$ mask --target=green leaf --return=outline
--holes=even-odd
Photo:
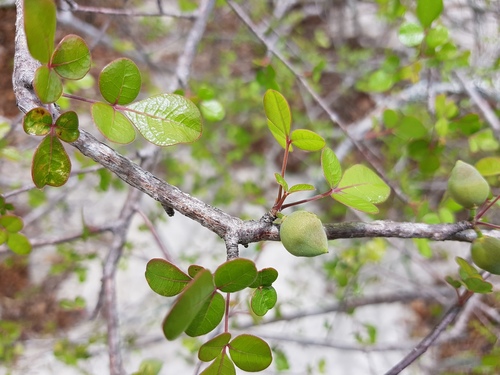
[[[20,233],[9,233],[7,241],[7,245],[11,250],[17,254],[21,255],[25,255],[30,253],[32,249],[32,247],[29,241],[26,236]]]
[[[43,64],[48,64],[54,48],[54,39],[56,27],[56,8],[54,0],[24,0],[24,24],[28,48],[32,56]]]
[[[429,27],[435,19],[437,19],[443,10],[443,4],[442,0],[417,0],[416,14],[422,26],[425,28]]]
[[[229,342],[231,338],[231,334],[229,332],[225,332],[208,341],[201,346],[198,352],[198,357],[201,361],[206,362],[212,361],[218,356],[219,356],[224,348]]]
[[[1,228],[0,229],[0,245],[5,243],[7,241],[8,237],[8,233],[5,229]]]
[[[200,373],[200,375],[236,375],[236,371],[233,363],[227,354],[223,351],[216,359],[213,363],[208,366],[205,370]]]
[[[56,123],[55,134],[62,140],[66,142],[73,142],[77,140],[80,134],[78,129],[79,125],[78,115],[73,111],[70,111],[63,113],[57,118]]]
[[[379,212],[379,209],[375,205],[364,199],[353,195],[347,194],[343,192],[339,192],[341,193],[336,193],[332,194],[332,198],[341,203],[356,210],[368,213],[375,214]]]
[[[291,114],[288,102],[287,101],[282,94],[274,90],[270,89],[266,91],[263,99],[264,109],[268,121],[266,121],[271,132],[280,145],[285,148],[286,140],[290,134],[291,120]]]
[[[178,295],[192,279],[173,264],[163,259],[156,258],[151,260],[147,263],[145,275],[148,284],[153,291],[160,295],[168,297]]]
[[[303,129],[298,129],[293,131],[290,138],[293,145],[303,150],[308,151],[317,151],[322,149],[326,144],[324,139],[320,136],[314,132],[309,130]]]
[[[446,276],[445,281],[453,287],[453,288],[458,289],[462,286],[461,282],[457,280],[450,276]]]
[[[78,80],[83,78],[88,72],[91,66],[91,58],[89,48],[83,39],[76,35],[71,34],[64,37],[57,46],[54,51],[50,65],[55,71],[58,74],[65,79]]]
[[[214,122],[223,120],[225,116],[225,110],[222,104],[217,100],[211,99],[213,100],[205,100],[200,103],[200,111],[204,118],[208,121]]]
[[[275,173],[275,178],[278,184],[282,186],[285,191],[288,192],[288,185],[285,179],[279,173]]]
[[[7,232],[14,233],[19,232],[23,227],[23,222],[21,218],[17,216],[13,215],[3,215],[5,216],[0,216],[0,226],[1,226],[7,230]]]
[[[174,94],[160,94],[132,104],[128,107],[132,110],[127,112],[127,115],[145,138],[149,141],[160,146],[168,146],[180,143],[189,143],[195,141],[201,136],[202,128],[201,114],[195,104],[182,96]]]
[[[447,28],[443,26],[439,25],[437,25],[437,26],[429,30],[425,38],[427,46],[431,48],[435,48],[445,44],[448,41],[449,37],[449,32]]]
[[[399,116],[398,112],[395,111],[390,109],[388,109],[383,112],[383,121],[385,124],[387,128],[392,128],[396,126],[399,121]]]
[[[330,188],[336,187],[340,181],[342,176],[342,171],[340,163],[338,159],[333,150],[327,147],[323,149],[321,157],[321,163],[323,171],[324,176]]]
[[[52,117],[49,111],[42,107],[37,107],[27,112],[23,119],[23,129],[27,134],[40,136],[47,135],[50,131],[52,124]]]
[[[369,75],[366,83],[366,87],[363,87],[363,91],[374,92],[382,93],[388,91],[394,84],[394,76],[392,73],[381,70],[377,70]]]
[[[465,276],[463,278],[471,277],[475,277],[478,273],[477,269],[469,263],[469,262],[462,258],[457,256],[455,259],[456,263],[458,264],[460,268],[460,272],[461,276]]]
[[[123,114],[111,105],[102,102],[99,102],[92,104],[91,109],[93,120],[100,132],[109,140],[116,143],[125,144],[132,142],[135,138],[136,133],[130,120]]]
[[[225,299],[220,293],[216,292],[209,298],[186,330],[185,333],[191,337],[200,336],[210,332],[216,328],[222,320],[225,310]]]
[[[125,58],[120,58],[113,61],[103,68],[99,77],[99,87],[101,94],[106,101],[114,105],[116,104],[125,105],[130,103],[135,100],[140,91],[141,85],[141,77],[139,69],[132,60]]]
[[[487,157],[480,159],[475,165],[476,169],[484,176],[490,176],[499,175],[500,173],[500,157]]]
[[[204,267],[197,265],[190,265],[188,268],[188,275],[192,277],[193,278],[201,271],[205,269]]]
[[[405,140],[419,139],[425,137],[428,132],[421,122],[416,117],[410,116],[404,116],[398,125],[394,130],[394,134],[399,137]]]
[[[292,193],[304,191],[308,191],[315,190],[315,188],[313,185],[307,184],[297,184],[293,186],[287,191],[290,193]]]
[[[272,355],[271,350],[267,343],[261,339],[255,336],[246,334],[242,334],[233,339],[229,344],[229,352],[234,363],[237,367],[245,371],[256,372],[266,369],[272,363]]]
[[[466,288],[470,291],[477,293],[483,293],[481,294],[490,293],[493,291],[493,285],[490,283],[485,281],[481,278],[471,277],[473,278],[467,278],[463,279],[463,283]]]
[[[255,289],[251,299],[251,307],[253,312],[258,316],[264,316],[268,311],[274,307],[277,301],[277,294],[275,289],[271,286],[264,287]]]
[[[165,337],[169,340],[173,340],[182,334],[189,326],[210,297],[214,293],[215,288],[212,274],[207,269],[199,272],[196,276],[185,288],[178,298],[170,311],[163,321],[163,330]]]
[[[338,189],[342,189],[342,192],[358,197],[373,204],[383,203],[390,196],[390,187],[373,171],[361,164],[357,164],[347,169],[344,174],[338,186]]]
[[[423,40],[425,35],[422,27],[418,24],[406,22],[400,27],[398,36],[401,43],[409,47],[420,45]]]
[[[58,100],[61,96],[63,91],[62,84],[60,77],[51,69],[50,69],[45,65],[41,65],[35,72],[33,84],[36,93],[40,100],[44,103],[52,103]]]
[[[214,278],[215,284],[220,291],[230,293],[239,291],[251,285],[257,276],[257,270],[253,261],[243,258],[238,258],[226,262],[220,265],[214,273]]]
[[[66,183],[69,177],[71,169],[71,162],[60,140],[56,137],[49,135],[47,135],[42,141],[35,152],[33,157],[32,170],[32,177],[35,184],[39,189],[46,185],[58,187]]]
[[[260,286],[271,286],[278,277],[278,272],[276,269],[269,267],[270,268],[265,268],[259,271],[258,274],[257,279],[249,286],[252,288],[256,288]]]
[[[155,359],[145,359],[140,364],[138,372],[133,373],[133,375],[158,375],[160,372],[163,365],[163,362],[159,360]]]

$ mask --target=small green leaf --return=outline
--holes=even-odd
[[[214,292],[215,288],[212,274],[207,269],[199,272],[196,276],[184,289],[163,321],[163,330],[165,337],[169,340],[173,340],[182,334],[188,328],[207,301]]]
[[[233,363],[224,350],[205,370],[200,373],[200,375],[236,375],[235,367]]]
[[[188,275],[192,277],[193,278],[201,271],[205,269],[204,267],[197,265],[190,265],[188,268]]]
[[[271,268],[265,268],[259,271],[255,280],[249,287],[252,288],[257,288],[261,286],[271,286],[277,278],[278,276],[278,272],[276,269],[269,267]]]
[[[491,293],[493,290],[493,285],[490,283],[485,281],[481,278],[471,277],[473,278],[467,278],[463,279],[464,286],[470,291],[477,293],[485,294],[486,293]]]
[[[385,124],[387,128],[392,128],[396,126],[399,121],[399,116],[398,112],[395,111],[390,109],[388,109],[383,112],[383,121]]]
[[[132,124],[128,118],[123,114],[110,105],[102,102],[99,102],[92,104],[91,109],[93,120],[99,130],[106,138],[115,143],[126,144],[132,142],[135,138],[136,133]]]
[[[57,118],[56,123],[55,134],[62,140],[66,142],[73,142],[77,140],[80,134],[78,129],[79,125],[78,115],[73,111],[70,111],[63,113]]]
[[[210,332],[218,326],[224,316],[225,308],[225,299],[220,293],[216,292],[209,298],[193,320],[192,322],[186,330],[185,333],[191,337],[200,336]]]
[[[62,77],[66,79],[77,80],[81,79],[89,72],[91,65],[91,59],[90,52],[86,43],[80,36],[70,34],[64,37],[60,42],[54,51],[50,66]]]
[[[492,176],[499,175],[500,173],[500,157],[487,157],[480,159],[475,165],[476,169],[484,176]]]
[[[163,259],[156,258],[151,260],[147,263],[145,275],[147,281],[151,289],[158,294],[167,297],[174,296],[180,293],[192,279],[173,264]]]
[[[398,34],[400,42],[406,46],[411,47],[415,46],[420,45],[423,40],[425,35],[422,27],[418,24],[412,23],[407,22],[402,25],[399,30],[399,34]]]
[[[293,193],[298,192],[315,190],[315,188],[313,185],[307,184],[297,184],[293,186],[288,190],[289,193]]]
[[[29,241],[26,236],[20,233],[9,233],[7,241],[7,245],[11,250],[17,254],[21,255],[25,255],[30,253],[32,249],[32,247]]]
[[[229,352],[235,365],[242,370],[252,372],[257,372],[265,369],[272,363],[272,354],[269,345],[261,339],[255,336],[246,334],[242,334],[233,339],[229,344]]]
[[[270,89],[265,92],[263,101],[265,114],[268,120],[267,123],[270,130],[273,135],[280,144],[285,149],[286,141],[290,133],[291,121],[291,114],[288,102],[287,101],[282,94],[275,90]]]
[[[390,187],[373,171],[361,164],[356,164],[346,170],[338,186],[338,189],[342,189],[342,192],[358,197],[373,204],[383,203],[390,196]]]
[[[428,131],[423,125],[416,117],[410,116],[404,116],[397,126],[396,126],[394,130],[394,134],[402,139],[406,140],[410,140],[423,138],[427,135]]]
[[[357,196],[352,195],[342,192],[340,193],[336,193],[332,194],[332,198],[341,203],[356,210],[368,213],[375,214],[379,212],[379,209],[375,205],[364,199]]]
[[[469,263],[469,262],[462,258],[457,256],[455,259],[456,263],[458,264],[460,268],[459,272],[463,278],[471,277],[475,277],[478,273],[477,269]]]
[[[145,359],[140,364],[138,372],[133,373],[132,375],[158,375],[160,372],[163,365],[163,362],[159,360],[155,359]]]
[[[56,27],[56,8],[54,0],[24,0],[24,25],[28,47],[31,55],[43,64],[48,64],[54,47],[54,39]]]
[[[204,118],[208,121],[214,122],[223,120],[225,116],[225,110],[222,104],[217,100],[211,99],[213,100],[205,100],[200,103],[200,111]]]
[[[453,288],[458,289],[460,288],[462,284],[457,280],[450,276],[446,276],[445,281],[453,287]]]
[[[154,96],[132,104],[128,107],[132,111],[127,111],[127,115],[145,138],[152,143],[161,146],[168,146],[180,143],[190,143],[195,141],[201,136],[202,128],[201,114],[195,104],[182,96],[174,94],[163,94]]]
[[[8,237],[8,233],[4,228],[0,228],[0,245],[4,244],[7,241]]]
[[[214,281],[217,288],[223,292],[231,293],[242,290],[252,284],[252,282],[257,278],[257,270],[253,261],[243,258],[238,258],[226,262],[220,265],[214,273]]]
[[[47,135],[42,141],[35,152],[33,157],[32,170],[32,177],[35,184],[39,189],[46,185],[58,187],[66,183],[69,177],[71,169],[71,162],[60,140],[56,137],[49,135]]]
[[[422,26],[425,28],[429,27],[435,19],[437,19],[443,10],[443,4],[442,0],[417,0],[416,14]]]
[[[274,307],[277,301],[277,294],[275,289],[271,286],[266,286],[268,287],[263,287],[255,289],[251,299],[251,307],[253,312],[258,316],[264,316],[268,311]]]
[[[21,231],[23,227],[23,222],[21,218],[17,216],[13,215],[3,215],[5,216],[0,216],[0,226],[2,226],[7,232],[14,233]]]
[[[381,69],[374,72],[369,75],[366,82],[366,87],[363,87],[363,91],[374,92],[382,93],[388,91],[394,84],[394,74]]]
[[[101,94],[106,101],[114,105],[116,104],[125,105],[130,103],[135,100],[140,91],[141,85],[141,77],[140,72],[137,66],[132,60],[125,58],[120,58],[113,61],[103,68],[99,77],[99,87]]]
[[[40,136],[47,135],[50,131],[52,124],[52,117],[49,111],[42,107],[37,107],[27,112],[23,119],[23,129],[27,134]]]
[[[438,25],[433,28],[429,30],[425,38],[427,46],[431,48],[436,48],[440,46],[445,44],[448,41],[449,37],[449,32],[447,28],[443,26],[439,25]]]
[[[52,103],[58,100],[61,96],[63,91],[62,84],[60,77],[51,69],[50,69],[45,65],[41,65],[35,72],[33,84],[36,93],[40,100],[44,103]]]
[[[338,159],[333,150],[327,147],[323,149],[321,157],[321,163],[323,171],[324,176],[330,188],[336,187],[340,181],[342,176],[342,171],[340,163]]]
[[[229,332],[225,332],[208,341],[201,346],[198,352],[198,358],[204,362],[208,362],[214,360],[221,353],[224,348],[229,342],[231,338],[231,334]]]
[[[312,131],[304,129],[298,129],[293,131],[290,138],[293,145],[303,150],[308,151],[317,151],[322,149],[326,144],[324,139],[319,135]]]
[[[277,173],[275,173],[275,178],[278,184],[282,186],[286,193],[287,191],[288,193],[288,185],[286,181],[282,176],[281,174]]]

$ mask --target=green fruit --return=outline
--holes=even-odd
[[[480,268],[493,274],[500,275],[500,239],[488,236],[482,236],[473,241],[471,248],[471,253],[473,262]]]
[[[284,217],[280,229],[280,236],[283,244],[287,251],[296,256],[309,257],[317,256],[328,252],[328,240],[321,221],[315,214],[305,211],[296,211],[289,215]]]
[[[448,183],[448,191],[451,197],[459,204],[468,209],[474,209],[483,204],[489,196],[490,188],[488,183],[476,169],[471,165],[458,160],[456,163],[451,173]]]

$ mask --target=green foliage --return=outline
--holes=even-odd
[[[32,247],[28,239],[24,234],[20,233],[24,226],[22,218],[9,212],[13,210],[13,206],[5,202],[5,200],[0,194],[0,245],[6,244],[9,249],[20,255],[25,255],[31,253]]]
[[[124,105],[129,104],[135,100],[139,93],[141,86],[141,77],[140,72],[136,64],[128,58],[120,58],[113,61],[103,68],[99,77],[99,89],[101,94],[106,101],[113,105],[117,104]]]
[[[56,27],[56,7],[53,0],[24,0],[24,24],[29,50],[32,56],[43,64],[48,63],[54,48],[53,44]]]

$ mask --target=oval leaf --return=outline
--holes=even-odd
[[[435,19],[437,19],[441,13],[443,9],[443,0],[417,0],[416,14],[422,26],[425,28],[429,27]]]
[[[51,62],[51,66],[57,74],[66,79],[78,80],[83,78],[88,72],[91,66],[91,59],[90,52],[87,45],[83,39],[76,35],[66,35],[57,46],[53,54]]]
[[[245,371],[256,372],[266,369],[272,363],[272,354],[269,345],[261,339],[255,336],[246,334],[239,335],[231,341],[229,345],[229,352],[234,363],[237,367]]]
[[[32,56],[43,64],[48,64],[54,48],[54,39],[56,27],[56,8],[54,0],[24,0],[24,25],[28,47]]]
[[[167,297],[174,296],[180,293],[184,288],[192,279],[173,264],[165,260],[156,258],[151,260],[147,263],[145,275],[147,281],[151,289],[158,294]]]
[[[170,311],[163,321],[163,330],[165,337],[169,340],[173,340],[182,334],[190,325],[198,313],[203,307],[215,290],[212,274],[207,269],[199,272],[195,278],[188,284],[180,295]]]
[[[344,174],[338,186],[338,189],[342,189],[343,192],[360,198],[373,204],[384,202],[390,196],[390,188],[378,175],[368,168],[360,164],[357,164],[347,169]]]
[[[188,268],[188,275],[192,277],[193,279],[201,270],[206,269],[203,267],[198,265],[190,265]]]
[[[271,285],[266,287],[259,288],[254,291],[251,300],[251,307],[253,312],[258,316],[264,316],[268,311],[274,307],[277,301],[277,294],[275,289]]]
[[[78,116],[75,111],[69,111],[62,114],[57,118],[56,123],[55,134],[62,140],[66,142],[73,142],[77,140],[80,134],[78,129],[79,125]]]
[[[324,139],[319,135],[312,131],[304,129],[297,129],[292,132],[291,136],[292,144],[297,147],[305,151],[317,151],[322,149],[326,144]]]
[[[422,138],[426,136],[428,132],[424,125],[416,117],[410,116],[404,116],[402,120],[394,130],[394,134],[399,137],[405,140],[418,139]]]
[[[125,144],[132,142],[135,138],[136,133],[132,124],[128,118],[109,104],[100,102],[92,104],[91,109],[93,120],[97,127],[104,136],[111,141],[116,143]]]
[[[307,184],[299,184],[292,186],[288,191],[289,193],[293,193],[298,192],[315,190],[315,188],[313,185]]]
[[[222,104],[217,100],[211,99],[213,100],[205,100],[200,103],[200,110],[202,114],[205,119],[212,122],[221,121],[225,116],[225,110]]]
[[[223,349],[229,342],[231,338],[231,334],[229,332],[225,332],[208,341],[201,346],[198,352],[198,357],[201,361],[208,362],[213,360],[220,355]]]
[[[32,247],[29,241],[26,236],[20,233],[9,233],[7,241],[7,245],[11,250],[17,254],[21,255],[25,255],[30,253],[32,249]]]
[[[275,173],[275,178],[278,184],[287,192],[288,192],[288,185],[286,181],[282,176],[281,174],[277,173]]]
[[[113,61],[103,68],[99,77],[99,87],[101,94],[105,100],[112,104],[116,104],[125,105],[131,103],[138,96],[141,86],[141,77],[139,69],[132,60],[125,58],[120,58]]]
[[[379,209],[373,204],[362,198],[349,194],[341,192],[343,193],[336,193],[332,194],[332,198],[341,203],[356,210],[368,213],[375,214],[379,212]]]
[[[238,291],[250,286],[257,276],[257,270],[254,262],[248,259],[239,258],[237,259],[231,260],[224,263],[218,267],[214,274],[214,278],[215,284],[220,291],[230,293]]]
[[[145,138],[152,143],[161,146],[168,146],[180,143],[189,143],[195,141],[201,136],[202,128],[201,114],[195,104],[182,96],[174,94],[160,94],[132,104],[128,107],[132,110],[127,112],[127,115]]]
[[[36,135],[40,136],[45,135],[49,133],[52,125],[52,117],[49,111],[42,107],[37,107],[27,112],[23,119],[23,128],[26,133],[32,135]]]
[[[68,180],[71,169],[71,162],[60,140],[56,137],[47,135],[42,141],[35,152],[33,157],[32,168],[32,178],[35,184],[39,189],[46,185],[58,187],[63,185]]]
[[[210,366],[208,366],[205,370],[200,373],[200,375],[236,375],[235,367],[233,363],[225,352],[222,352]]]
[[[49,69],[46,65],[42,65],[36,70],[33,83],[34,88],[37,95],[42,102],[43,103],[52,103],[58,100],[61,96],[63,91],[62,84],[60,77],[51,69]]]
[[[218,292],[212,295],[198,313],[191,324],[186,330],[185,333],[191,337],[200,336],[210,332],[218,326],[224,316],[225,308],[225,298]]]
[[[270,130],[273,135],[283,148],[286,146],[286,140],[290,134],[291,120],[291,114],[288,102],[282,94],[275,90],[270,89],[266,91],[263,99],[264,109],[266,116],[268,120],[267,123]]]
[[[409,47],[420,45],[423,40],[425,35],[423,29],[420,25],[413,23],[405,23],[400,27],[398,36],[402,44]]]
[[[248,287],[253,288],[257,288],[261,286],[269,286],[273,284],[276,280],[278,277],[278,272],[276,269],[269,267],[271,268],[265,268],[259,271],[256,280]]]
[[[475,165],[476,169],[484,176],[490,176],[499,175],[500,173],[500,157],[485,157],[477,162]]]
[[[334,151],[327,147],[323,149],[321,157],[321,163],[323,171],[324,176],[330,188],[336,187],[340,181],[342,176],[342,171],[340,163]]]
[[[17,216],[13,215],[3,215],[5,216],[0,216],[0,226],[2,226],[6,230],[11,233],[15,233],[20,231],[23,227],[23,222],[21,218]]]

